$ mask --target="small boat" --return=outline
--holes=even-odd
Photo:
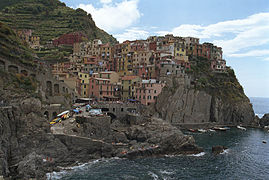
[[[187,129],[191,132],[196,132],[196,130],[194,129]]]
[[[198,129],[198,133],[199,132],[205,133],[207,131],[203,129]]]
[[[247,129],[243,127],[238,125],[237,128],[242,130],[246,130]]]
[[[262,143],[266,144],[267,143],[264,139],[262,142]]]
[[[57,117],[60,117],[70,112],[69,111],[68,109],[67,111],[65,111],[57,115]]]
[[[209,132],[217,132],[213,129],[208,129]]]
[[[219,127],[215,127],[212,129],[220,131],[226,131],[227,129],[228,128]]]

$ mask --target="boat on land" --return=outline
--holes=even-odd
[[[205,133],[207,131],[203,129],[198,129],[198,133],[199,132]]]
[[[215,127],[212,129],[220,131],[225,131],[229,129],[230,128],[224,127]]]
[[[191,132],[196,132],[198,130],[192,129],[187,129]]]
[[[208,129],[209,132],[216,132],[216,130],[212,129]]]
[[[247,129],[243,127],[238,125],[237,128],[242,130],[246,130]]]

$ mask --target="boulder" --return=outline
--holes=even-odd
[[[221,145],[217,146],[213,146],[212,149],[212,153],[215,155],[225,152],[223,151],[225,150],[228,148],[224,146],[219,146]]]
[[[21,111],[22,109],[23,113],[27,114],[33,112],[40,112],[41,110],[41,101],[39,99],[33,98],[28,98],[24,100],[20,103]]]

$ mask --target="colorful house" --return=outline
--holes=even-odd
[[[122,92],[121,96],[122,100],[133,99],[135,99],[136,86],[140,83],[141,79],[137,76],[125,76],[121,78],[121,94]]]
[[[165,85],[164,83],[158,82],[157,83],[156,79],[150,79],[148,80],[142,80],[142,81],[138,86],[136,89],[136,94],[135,99],[141,102],[141,104],[145,105],[149,105],[155,103],[156,100],[158,95],[161,93],[162,89]]]

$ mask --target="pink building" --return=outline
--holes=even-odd
[[[135,95],[136,100],[140,101],[142,105],[149,105],[155,103],[156,100],[158,95],[161,93],[162,89],[165,85],[164,83],[158,82],[154,79],[149,79],[151,80],[142,80],[142,81],[136,89],[136,97]]]
[[[119,87],[117,83],[117,82],[119,78],[116,72],[101,72],[99,73],[94,73],[91,78],[90,76],[89,83],[89,96],[97,98],[98,100],[111,99],[119,99],[119,91],[118,93]]]

